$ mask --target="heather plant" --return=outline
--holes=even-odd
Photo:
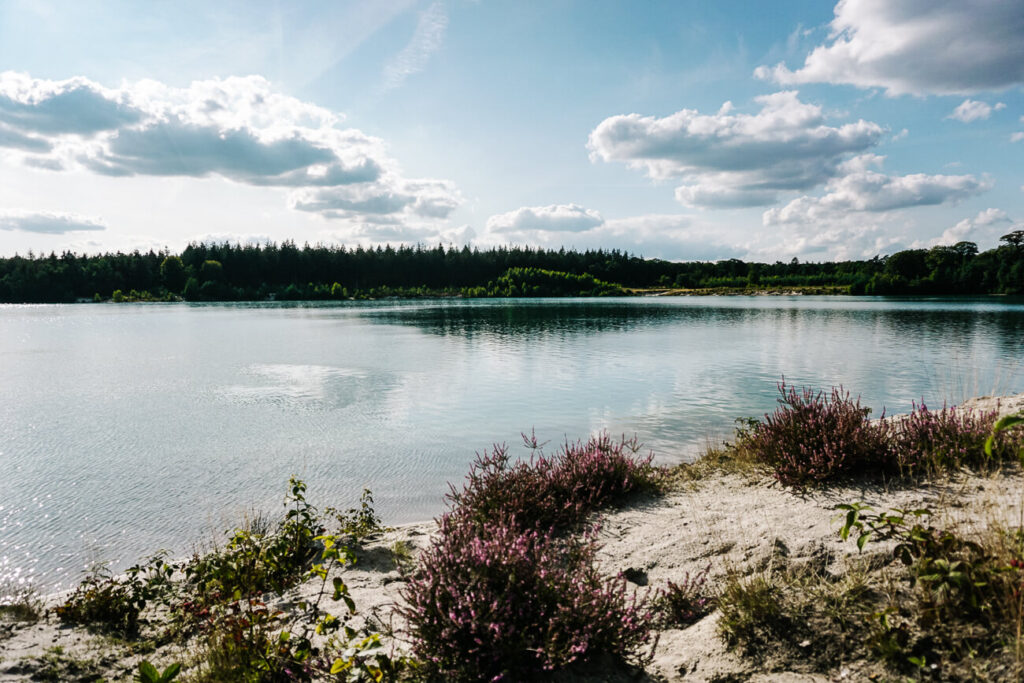
[[[403,610],[412,636],[414,652],[437,676],[462,680],[523,680],[587,660],[597,652],[640,661],[640,648],[649,638],[648,621],[655,616],[643,598],[627,594],[625,578],[604,579],[593,564],[597,545],[590,534],[578,539],[563,532],[581,526],[590,513],[629,494],[658,485],[662,472],[651,465],[651,456],[639,457],[637,440],[614,441],[605,435],[563,446],[553,457],[544,454],[534,437],[523,437],[534,453],[530,459],[514,462],[504,445],[478,456],[461,491],[453,486],[447,498],[450,509],[439,521],[439,531],[422,555],[403,592],[407,605]]]
[[[943,406],[942,410],[931,410],[924,403],[916,404],[908,415],[871,422],[868,418],[869,410],[841,388],[832,388],[829,394],[807,388],[799,390],[780,382],[779,408],[759,422],[746,421],[738,430],[732,457],[740,454],[768,466],[782,484],[799,488],[817,485],[845,476],[889,473],[911,477],[968,467],[982,470],[1014,458],[1021,445],[1021,434],[1016,417],[1003,418],[996,434],[996,414]]]
[[[663,621],[670,626],[684,627],[694,623],[699,620],[713,609],[715,603],[706,586],[708,575],[712,565],[708,564],[705,568],[693,575],[686,573],[679,584],[669,580],[665,589],[656,602],[656,607],[661,611]]]
[[[640,647],[649,640],[648,621],[654,616],[637,595],[628,596],[624,578],[604,579],[593,564],[596,547],[594,540],[559,537],[551,530],[522,530],[508,518],[479,524],[455,511],[440,518],[438,535],[420,557],[419,571],[411,576],[404,593],[406,605],[403,609],[413,640],[413,652],[441,678],[458,680],[525,681],[589,658],[596,652],[637,659]]]
[[[1011,439],[999,439],[991,456],[985,454],[985,443],[996,421],[996,412],[981,412],[944,406],[941,410],[930,410],[923,402],[919,405],[914,402],[911,414],[893,420],[892,436],[894,457],[899,470],[905,474],[911,475],[924,471],[941,471],[963,467],[984,468],[992,462],[999,462],[1014,454]]]
[[[867,419],[871,408],[861,407],[858,399],[852,399],[848,391],[833,387],[829,395],[807,388],[798,391],[784,382],[778,384],[780,407],[757,425],[748,427],[740,436],[738,445],[754,454],[756,458],[772,468],[775,476],[782,484],[802,488],[886,464],[889,448],[887,422],[873,423]]]
[[[652,455],[638,457],[640,446],[636,438],[614,441],[607,435],[596,436],[585,442],[567,443],[553,456],[544,455],[534,440],[524,435],[524,441],[536,451],[528,461],[513,461],[505,445],[495,446],[492,452],[478,455],[461,490],[452,487],[446,498],[456,514],[469,516],[480,525],[496,519],[507,520],[523,529],[579,526],[591,512],[636,492],[655,487],[663,473],[651,464]]]

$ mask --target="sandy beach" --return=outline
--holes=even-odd
[[[813,565],[836,576],[859,554],[854,543],[840,540],[837,503],[864,502],[875,510],[929,507],[943,525],[961,530],[982,529],[991,525],[1020,526],[1024,517],[1024,480],[1018,467],[989,476],[965,473],[911,487],[880,484],[834,487],[799,494],[760,474],[713,471],[699,478],[683,479],[666,495],[641,500],[601,515],[599,564],[606,574],[624,573],[639,591],[655,591],[708,568],[708,585],[712,591],[731,573],[750,575],[767,571],[776,563]],[[141,658],[159,665],[188,660],[188,648],[131,643],[62,625],[51,615],[34,624],[0,621],[0,681],[31,680],[131,680]],[[660,630],[650,663],[640,681],[799,681],[862,680],[880,671],[867,661],[838,661],[829,673],[803,671],[790,660],[752,659],[727,649],[716,633],[719,613],[715,611],[686,628]],[[434,522],[405,525],[372,538],[360,552],[358,562],[340,572],[359,610],[354,627],[366,621],[397,635],[387,646],[402,651],[402,625],[392,612],[404,583],[391,552],[397,542],[407,544],[413,556],[429,542]],[[1024,394],[1012,397],[972,399],[963,406],[1008,414],[1024,409]],[[319,589],[310,581],[268,602],[286,612]],[[624,673],[594,675],[586,680],[637,680]],[[878,544],[874,552],[886,551],[885,544]]]

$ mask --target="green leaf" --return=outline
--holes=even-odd
[[[139,673],[138,680],[144,683],[158,683],[160,676],[156,668],[148,660],[144,660],[139,663]]]
[[[872,532],[868,531],[861,534],[858,538],[856,542],[859,551],[862,551]]]
[[[168,683],[179,675],[182,663],[176,662],[166,668],[160,678],[160,683]]]
[[[350,662],[344,659],[340,658],[335,660],[331,668],[330,672],[333,676],[350,668],[351,664]]]
[[[996,435],[1000,432],[1011,428],[1018,425],[1024,424],[1024,415],[1019,414],[1017,415],[1008,415],[1001,418],[994,425],[991,433],[984,443],[984,451],[987,457],[992,458],[992,451]]]

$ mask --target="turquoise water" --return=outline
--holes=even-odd
[[[914,400],[954,403],[970,395],[1024,392],[1024,302],[1007,299],[946,300],[792,297],[697,297],[590,300],[359,302],[336,305],[229,305],[147,304],[0,307],[0,581],[30,579],[49,589],[68,585],[92,561],[108,560],[119,569],[162,547],[179,556],[216,531],[230,528],[251,508],[276,509],[292,472],[307,480],[314,503],[345,508],[355,503],[363,486],[370,487],[387,523],[427,519],[441,511],[446,482],[461,480],[476,452],[505,441],[522,454],[520,432],[531,430],[554,445],[601,430],[638,435],[663,463],[691,458],[703,444],[729,436],[734,418],[773,410],[778,379],[820,387],[843,383],[876,411],[905,412]]]

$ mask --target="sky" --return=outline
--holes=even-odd
[[[386,0],[338,2],[0,0],[0,255],[179,249],[194,241],[347,245],[397,244],[603,248],[674,260],[827,260],[864,258],[967,240],[991,249],[1003,234],[1024,227],[1024,1],[1012,0],[872,0],[743,2],[558,0]]]

